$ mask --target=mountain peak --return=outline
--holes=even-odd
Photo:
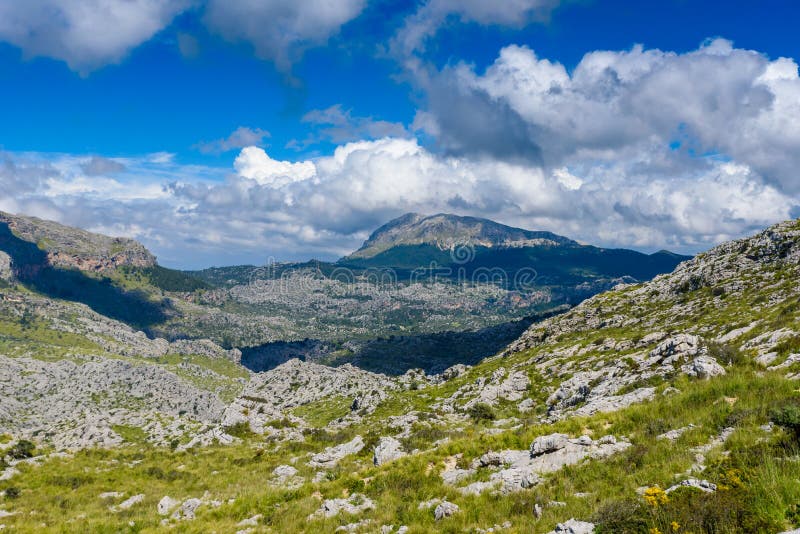
[[[442,250],[446,250],[458,245],[482,246],[487,248],[500,247],[546,246],[575,245],[574,241],[550,232],[526,230],[505,225],[487,219],[443,213],[427,216],[416,213],[407,213],[385,224],[372,233],[359,250],[353,253],[349,258],[370,258],[388,249],[402,245],[432,245]]]

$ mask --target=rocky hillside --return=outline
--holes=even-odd
[[[156,263],[156,258],[142,244],[130,239],[109,237],[75,228],[64,226],[54,222],[31,217],[16,216],[0,212],[0,249],[5,250],[7,254],[30,256],[26,243],[33,244],[44,253],[42,260],[55,267],[73,268],[85,271],[104,271],[122,266],[139,267],[153,267]]]
[[[225,373],[211,362],[233,362],[220,351],[203,361],[206,371],[196,368],[194,358],[169,356],[182,348],[163,341],[145,339],[97,316],[91,327],[74,331],[68,313],[25,319],[24,300],[42,297],[7,294],[8,339],[3,346],[10,372],[0,378],[4,398],[21,399],[3,423],[7,467],[0,477],[0,523],[21,532],[60,532],[67,524],[79,531],[115,531],[125,527],[149,533],[171,528],[189,532],[371,532],[698,533],[780,532],[800,524],[800,401],[796,379],[800,372],[800,222],[790,220],[752,237],[722,245],[679,265],[675,271],[646,283],[623,285],[587,300],[570,311],[535,324],[505,350],[472,366],[460,364],[432,376],[415,369],[393,378],[348,366],[333,368],[296,360],[230,382],[211,397],[202,394]],[[69,410],[88,410],[98,419],[122,416],[105,424],[116,438],[96,442],[109,448],[62,454],[70,436],[42,404],[27,412],[26,405],[48,395]],[[130,374],[127,362],[161,367]],[[79,344],[116,339],[105,351]],[[64,392],[66,375],[79,377],[70,394]],[[137,422],[132,413],[165,413]],[[174,438],[163,428],[181,430],[185,434]],[[127,347],[133,354],[113,356]],[[166,370],[179,381],[158,374]]]

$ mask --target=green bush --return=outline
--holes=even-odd
[[[475,422],[488,421],[494,420],[497,417],[492,407],[485,403],[477,403],[468,409],[467,413]]]
[[[21,493],[20,489],[16,487],[10,487],[5,490],[5,497],[8,499],[15,499],[19,497]]]
[[[796,439],[800,440],[800,405],[796,402],[792,402],[784,405],[773,410],[771,414],[771,420],[776,424],[782,427],[792,434]]]
[[[225,432],[230,435],[236,437],[243,439],[250,437],[254,435],[250,427],[249,422],[245,421],[241,421],[233,425],[225,427]]]
[[[725,343],[708,342],[706,345],[709,355],[715,359],[720,363],[724,365],[745,365],[751,362],[738,348]]]
[[[30,441],[26,440],[21,440],[9,449],[8,454],[11,458],[16,459],[23,459],[30,458],[34,456],[35,448],[35,444]]]

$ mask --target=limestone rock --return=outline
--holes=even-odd
[[[158,515],[165,516],[169,515],[171,511],[181,504],[179,501],[168,496],[164,496],[159,502],[157,506]]]
[[[705,379],[726,374],[725,369],[713,358],[709,356],[698,356],[688,364],[681,367],[682,371],[689,376]]]
[[[559,523],[554,530],[548,534],[593,534],[595,531],[595,525],[592,523],[580,521],[573,518],[563,523]]]
[[[401,442],[391,437],[381,437],[377,445],[374,450],[374,454],[373,459],[374,465],[379,466],[383,464],[397,459],[406,455],[402,448]]]
[[[459,507],[456,505],[447,501],[443,501],[434,509],[434,517],[436,521],[438,521],[453,515],[459,511]]]
[[[714,493],[717,489],[717,485],[705,480],[701,480],[694,478],[690,478],[672,486],[665,490],[665,493],[670,493],[680,488],[688,487],[697,489],[707,493]]]
[[[325,500],[319,509],[308,517],[309,520],[320,518],[328,518],[333,517],[343,512],[351,515],[360,513],[366,510],[374,508],[374,501],[361,494],[356,493],[345,499],[331,499]]]
[[[195,519],[197,510],[203,503],[202,499],[194,498],[190,498],[183,502],[180,507],[173,513],[172,518],[178,520],[191,520]]]
[[[129,509],[135,505],[140,503],[144,500],[145,496],[144,494],[139,494],[131,497],[126,500],[115,506],[110,507],[110,511],[116,512]]]
[[[554,452],[563,448],[569,444],[569,436],[565,434],[554,433],[549,435],[537,437],[533,441],[530,448],[531,456],[533,457]]]
[[[365,445],[361,436],[357,436],[349,442],[325,449],[323,452],[314,454],[308,464],[314,467],[329,468],[335,466],[340,460],[349,455],[355,454],[361,451]]]

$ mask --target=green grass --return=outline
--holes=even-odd
[[[707,454],[708,468],[701,477],[724,485],[731,470],[740,474],[742,487],[719,491],[721,501],[761,524],[788,526],[800,502],[800,455],[782,431],[767,435],[757,427],[766,423],[775,404],[798,396],[795,384],[775,374],[733,369],[728,375],[709,381],[674,380],[679,393],[614,413],[544,425],[528,421],[522,428],[497,435],[480,434],[481,425],[467,427],[444,446],[373,468],[370,449],[346,459],[331,472],[330,480],[288,491],[268,484],[273,468],[297,458],[294,464],[308,481],[315,470],[305,465],[308,453],[351,438],[356,432],[369,437],[372,423],[336,434],[312,432],[304,443],[271,444],[256,436],[243,435],[244,441],[230,447],[214,446],[185,453],[133,444],[112,451],[92,450],[77,453],[74,458],[49,460],[43,467],[23,466],[21,475],[1,484],[21,488],[21,497],[1,503],[3,507],[20,513],[2,520],[18,532],[117,531],[159,532],[156,504],[164,494],[182,499],[204,495],[227,503],[217,508],[201,507],[196,521],[181,523],[178,532],[234,532],[239,521],[259,513],[264,515],[262,527],[270,526],[275,532],[327,532],[359,518],[371,518],[374,526],[408,524],[413,532],[457,532],[512,521],[514,532],[548,532],[556,523],[574,517],[603,519],[617,503],[642,502],[635,489],[674,484],[695,459],[689,448],[703,444],[731,422],[738,428],[727,444],[728,457],[720,449]],[[535,436],[558,431],[578,435],[586,431],[597,437],[609,433],[629,436],[632,446],[625,452],[601,461],[588,461],[544,477],[542,485],[510,496],[465,496],[443,484],[438,475],[447,457],[461,453],[465,464],[489,450],[526,449]],[[309,522],[304,519],[321,505],[315,491],[324,498],[342,497],[355,490],[376,501],[376,509],[357,517],[342,516]],[[648,513],[648,529],[675,520],[690,521],[701,512],[687,507],[677,497],[657,514]],[[111,513],[97,495],[105,491],[125,491],[127,496],[145,493],[145,502],[125,512]],[[419,501],[443,497],[461,506],[461,513],[436,524],[430,510],[417,510]],[[698,426],[673,444],[654,437],[662,431],[691,423]],[[546,506],[539,521],[531,513],[532,505],[556,500],[568,503],[566,508]],[[137,429],[115,428],[130,443],[140,438]],[[323,414],[318,406],[309,406],[304,415],[328,419],[333,413]]]

